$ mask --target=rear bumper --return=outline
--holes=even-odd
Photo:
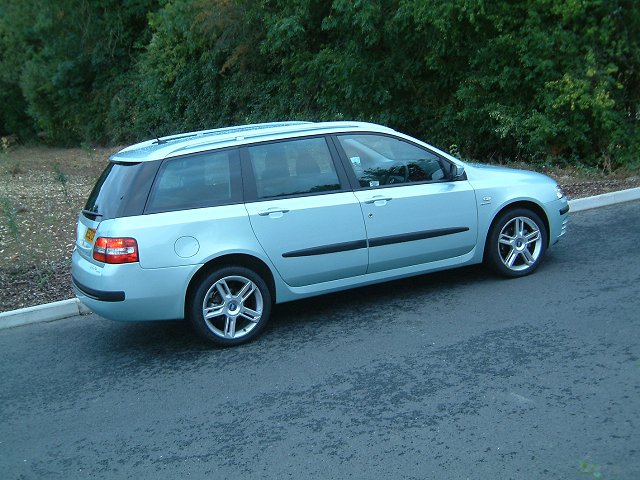
[[[82,292],[82,294],[94,300],[106,302],[119,302],[125,300],[125,291],[106,291],[96,290],[84,285],[72,277],[72,284],[75,290]]]
[[[107,319],[127,321],[170,320],[184,318],[185,299],[186,289],[193,273],[197,270],[197,266],[185,266],[155,269],[142,269],[138,263],[115,265],[97,265],[84,258],[75,250],[72,256],[72,285],[75,293],[79,300],[95,313]]]

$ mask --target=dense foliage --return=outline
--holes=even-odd
[[[41,135],[52,142],[122,142],[182,131],[233,124],[284,119],[354,119],[379,122],[424,138],[442,147],[471,158],[516,158],[532,161],[577,161],[606,168],[637,166],[640,155],[640,3],[633,0],[528,0],[506,1],[462,0],[177,0],[0,0],[0,134]]]

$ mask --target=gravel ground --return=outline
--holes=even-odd
[[[607,179],[587,181],[574,180],[570,179],[564,184],[562,178],[558,180],[568,198],[573,199],[582,198],[605,193],[633,188],[640,187],[640,176],[631,176],[623,179]]]
[[[70,285],[69,259],[73,247],[77,214],[82,207],[95,181],[105,165],[109,154],[120,149],[58,149],[39,147],[18,147],[8,151],[0,151],[0,312],[71,298],[73,294]],[[629,188],[640,187],[640,175],[628,175],[590,176],[578,171],[556,170],[547,172],[560,183],[569,198],[580,198]]]
[[[37,147],[18,147],[7,151],[0,151],[0,286],[0,311],[4,311],[72,298],[73,294],[70,285],[69,260],[74,243],[76,219],[98,176],[105,166],[107,157],[115,149],[60,149]]]

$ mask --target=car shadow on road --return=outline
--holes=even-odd
[[[434,297],[442,298],[451,297],[451,302],[455,301],[455,291],[467,285],[482,281],[493,275],[484,268],[478,265],[392,281],[283,304],[275,306],[270,325],[264,337],[281,336],[286,332],[303,330],[308,327],[314,329],[335,325],[344,325],[345,319],[349,324],[349,328],[365,328],[371,321],[372,317],[395,311],[405,311],[417,302]]]
[[[397,316],[394,312],[411,310],[420,302],[437,300],[441,305],[454,307],[464,296],[466,287],[480,282],[502,282],[501,278],[493,274],[481,265],[466,267],[392,281],[278,305],[274,306],[269,324],[264,332],[251,343],[229,349],[212,346],[197,336],[187,321],[140,322],[124,323],[107,321],[109,333],[96,338],[96,344],[102,351],[143,357],[172,359],[177,357],[194,359],[220,351],[225,358],[234,357],[230,352],[255,353],[266,349],[303,348],[315,342],[332,342],[337,330],[344,330],[347,324],[350,331],[356,332],[379,327],[381,323],[392,321]]]

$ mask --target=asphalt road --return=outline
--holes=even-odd
[[[640,201],[573,215],[568,235],[551,251],[536,275],[516,280],[502,280],[475,266],[277,307],[269,329],[257,342],[230,350],[211,349],[196,339],[182,322],[132,324],[116,323],[90,316],[0,331],[0,479],[133,478],[137,479],[218,478],[560,479],[601,478],[621,480],[640,477]]]

